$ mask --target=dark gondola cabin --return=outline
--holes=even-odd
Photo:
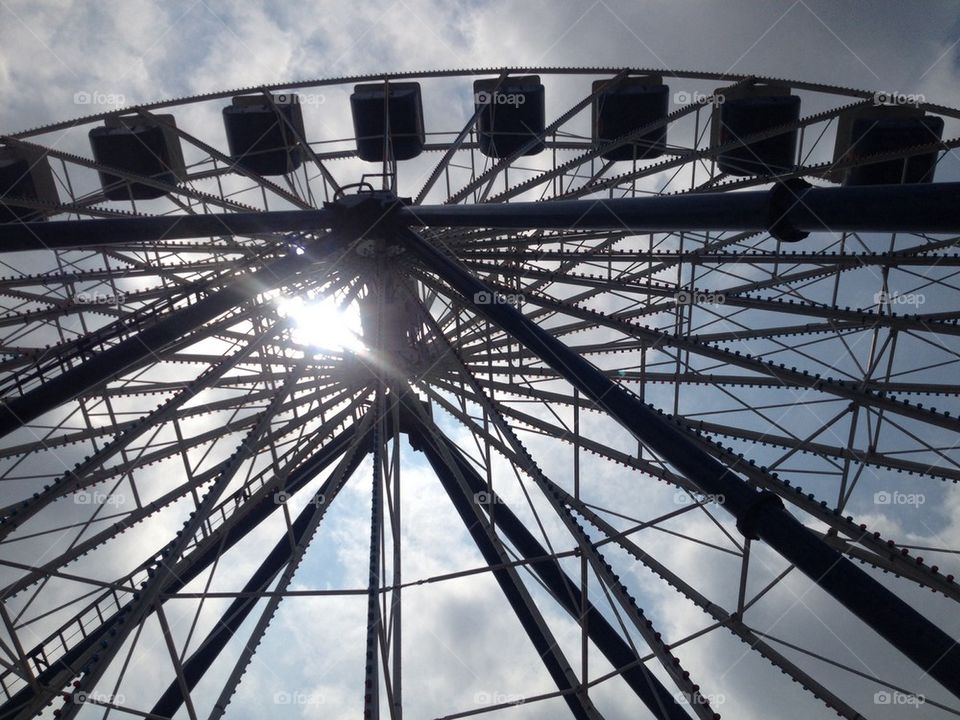
[[[231,105],[223,109],[223,117],[231,159],[235,164],[248,171],[261,176],[276,176],[292,172],[302,165],[302,152],[297,138],[304,138],[304,128],[301,108],[297,94],[271,95],[272,102],[262,94],[233,97]]]
[[[482,154],[494,158],[503,158],[511,156],[530,144],[521,154],[525,156],[539,154],[545,147],[542,137],[545,127],[545,90],[539,76],[508,77],[498,85],[498,79],[483,79],[475,81],[473,86],[475,108],[481,111],[478,122],[479,147]]]
[[[662,125],[644,132],[629,143],[602,153],[604,159],[614,161],[647,160],[661,156],[666,146],[667,130],[666,118],[669,106],[669,86],[664,85],[660,76],[626,77],[615,84],[605,80],[594,81],[592,91],[597,94],[593,102],[592,136],[594,143],[605,144],[653,123],[664,121]]]
[[[103,126],[90,129],[89,139],[94,159],[98,163],[128,173],[152,179],[168,185],[175,185],[186,177],[180,139],[175,130],[175,121],[173,115],[157,115],[155,120],[134,115],[106,118]],[[138,182],[131,182],[115,174],[99,171],[100,181],[105,196],[111,200],[139,200],[154,199],[166,195],[166,190]]]
[[[899,152],[915,146],[926,145],[941,141],[945,123],[941,117],[926,115],[923,110],[915,107],[881,105],[874,107],[859,108],[845,112],[839,117],[834,153],[834,163],[850,163],[874,155]],[[933,181],[939,151],[933,151],[840,169],[832,173],[832,179],[847,186],[910,183],[928,183]]]
[[[18,200],[36,201],[54,206],[59,203],[59,197],[47,156],[44,152],[24,147],[0,147],[0,222],[33,221],[45,219],[38,215],[37,208],[18,203]]]
[[[356,85],[350,99],[358,156],[363,160],[371,162],[383,162],[386,157],[398,161],[412,159],[421,154],[426,144],[420,84],[415,82],[396,83],[380,83]]]
[[[716,100],[712,117],[711,144],[715,147],[744,140],[751,136],[782,126],[794,124],[800,119],[800,97],[792,95],[789,86],[761,83],[738,87],[722,88],[715,91]],[[736,176],[768,176],[788,172],[795,167],[798,131],[794,128],[720,152],[717,156],[717,165],[722,172]]]

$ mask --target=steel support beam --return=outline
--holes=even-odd
[[[620,530],[604,520],[598,513],[545,477],[548,492],[557,494],[564,504],[582,516],[610,539],[659,576],[703,611],[712,616],[716,622],[728,628],[743,641],[824,702],[841,716],[853,720],[865,720],[862,716],[837,696],[766,643],[742,622],[741,617],[730,614],[701,594],[668,568],[639,547]],[[519,443],[515,446],[516,434],[511,431],[507,433],[507,440],[503,441],[486,432],[476,419],[464,414],[455,407],[446,404],[445,409],[453,415],[464,427],[491,445],[509,461],[522,466],[525,453],[518,449]],[[504,407],[491,400],[489,404],[495,413],[503,415]]]
[[[99,643],[109,636],[109,631],[118,624],[122,624],[135,604],[131,600],[61,655],[51,659],[49,667],[37,674],[37,679],[43,691],[38,695],[29,685],[16,693],[0,707],[0,718],[24,720],[33,716],[71,680],[81,674],[99,648]],[[196,547],[190,555],[179,562],[171,573],[172,577],[162,591],[164,596],[177,592],[231,547],[237,543],[278,507],[271,496],[262,496],[240,522],[221,535],[210,535],[202,547]],[[295,492],[343,454],[358,433],[352,425],[332,439],[301,464],[288,476],[279,489],[289,493]],[[41,651],[45,643],[38,646]]]
[[[446,256],[410,229],[400,229],[399,233],[405,247],[416,255],[424,264],[462,296],[469,307],[486,317],[514,337],[653,450],[697,485],[706,494],[723,498],[723,507],[736,518],[738,527],[745,536],[763,540],[950,691],[960,698],[960,648],[951,637],[801,524],[772,492],[756,492],[741,478],[695,443],[679,426],[651,408],[507,303],[476,304],[473,297],[495,297],[489,287],[455,260]]]
[[[908,232],[957,232],[960,228],[960,183],[820,188],[794,181],[776,184],[771,190],[649,197],[469,205],[405,206],[394,209],[391,220],[402,225],[515,229],[609,229],[621,231],[650,232],[713,230],[767,231],[786,240],[794,240],[811,231]],[[117,243],[265,233],[311,232],[336,226],[339,214],[331,206],[325,209],[62,221],[0,225],[0,252],[61,248],[94,247]],[[381,218],[373,217],[370,228]]]
[[[244,586],[242,591],[243,595],[233,600],[214,627],[191,655],[183,663],[183,674],[188,689],[192,690],[202,678],[255,607],[261,598],[256,594],[265,592],[307,537],[308,531],[314,520],[319,521],[314,515],[318,509],[324,512],[349,477],[356,471],[367,453],[349,449],[333,473],[323,484],[318,492],[318,496],[323,498],[322,508],[313,503],[307,504],[267,555]],[[178,681],[172,681],[153,707],[151,714],[172,718],[185,701]],[[366,442],[363,438],[357,438],[355,447]]]
[[[185,384],[184,388],[145,417],[122,432],[116,432],[115,437],[61,476],[53,486],[49,486],[38,492],[37,496],[0,508],[0,540],[4,538],[55,499],[78,489],[87,481],[90,473],[99,468],[145,433],[173,417],[177,410],[194,398],[196,394],[208,388],[230,370],[260,347],[265,342],[280,332],[274,325],[265,332],[261,333],[238,351],[211,366],[194,380]]]
[[[601,229],[641,232],[714,230],[769,231],[788,240],[800,239],[792,234],[815,231],[906,232],[955,232],[960,230],[960,183],[948,183],[830,188],[815,188],[802,183],[776,184],[772,190],[729,193],[704,193],[655,197],[555,201],[409,208],[400,213],[400,217],[415,216],[421,225],[521,229]]]
[[[313,259],[313,251],[323,252],[322,241],[317,241],[307,254],[301,255],[293,253],[270,263],[252,274],[241,276],[221,289],[194,303],[174,311],[142,331],[97,354],[82,364],[75,366],[48,380],[38,387],[0,405],[0,438],[49,411],[79,396],[84,392],[159,356],[171,345],[184,337],[191,331],[239,306],[269,289],[281,286],[301,271],[309,267]]]
[[[415,440],[417,449],[422,451],[476,540],[478,535],[486,536],[472,513],[479,509],[475,500],[477,494],[487,492],[487,485],[470,463],[433,423],[428,424],[411,402],[409,411],[411,439]],[[689,716],[668,689],[644,666],[621,636],[592,603],[586,602],[586,622],[588,635],[656,718],[675,720],[689,720]],[[506,504],[496,503],[496,525],[524,558],[532,561],[530,566],[565,610],[580,622],[583,608],[580,588],[563,570],[555,559],[548,559],[550,554]],[[480,539],[477,544],[490,564],[503,562],[495,556],[488,558]],[[460,478],[466,483],[468,494],[459,485]]]
[[[75,683],[76,692],[85,694],[91,692],[122,648],[127,637],[152,613],[156,613],[164,636],[168,644],[179,682],[183,680],[173,647],[173,641],[162,610],[160,597],[165,586],[178,577],[173,570],[176,562],[188,552],[193,538],[200,532],[223,493],[237,475],[244,461],[253,456],[252,448],[268,429],[282,403],[295,388],[299,375],[293,375],[288,378],[271,403],[259,416],[257,422],[235,449],[222,470],[208,488],[174,539],[167,545],[160,561],[126,606],[126,617],[111,628],[110,638],[101,640],[99,652],[89,660],[80,680]],[[65,705],[59,715],[66,720],[71,720],[81,711],[83,703],[71,701]],[[187,697],[188,708],[193,718],[192,702]]]
[[[424,452],[457,512],[485,560],[492,567],[497,567],[492,573],[574,717],[580,720],[596,720],[600,717],[595,707],[579,691],[580,683],[541,614],[523,584],[516,569],[510,566],[510,558],[503,548],[481,508],[476,504],[473,478],[468,479],[468,473],[459,456],[450,452],[449,444],[435,436],[440,432],[434,427],[428,429],[421,427],[418,449]]]

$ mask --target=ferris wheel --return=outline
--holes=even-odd
[[[247,717],[252,688],[280,688],[273,667],[303,665],[316,653],[353,667],[354,686],[318,676],[315,688],[273,692],[277,716],[716,718],[769,707],[775,716],[868,718],[952,716],[960,709],[957,547],[944,529],[957,509],[960,333],[960,185],[950,182],[960,111],[914,96],[752,76],[614,68],[498,68],[364,76],[272,85],[101,111],[0,138],[0,400],[0,717]],[[471,594],[496,599],[496,632],[478,633],[423,609],[471,606]],[[273,621],[291,608],[291,624],[305,635],[338,619],[339,642],[306,650]],[[489,668],[464,660],[477,684],[466,688],[456,663],[438,661],[428,634],[454,658],[484,643]],[[327,532],[339,512],[350,514],[363,537]],[[878,654],[860,663],[856,641]],[[737,694],[758,678],[764,692]]]

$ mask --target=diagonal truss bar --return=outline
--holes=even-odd
[[[845,518],[819,502],[812,493],[808,494],[753,465],[746,464],[731,452],[695,433],[692,439],[721,461],[727,458],[732,463],[737,463],[749,481],[756,487],[774,492],[809,515],[848,537],[847,541],[832,533],[823,538],[825,542],[852,557],[934,590],[954,600],[960,600],[960,593],[956,583],[926,564],[918,564],[915,558],[901,552],[905,549],[875,533],[865,525],[856,525],[851,516]],[[656,464],[612,449],[594,440],[581,436],[576,440],[581,447],[600,457],[693,492],[698,490],[686,477],[672,473]],[[569,432],[506,404],[496,403],[497,412],[531,428],[536,432],[570,443]],[[428,389],[428,395],[476,433],[477,429],[467,422],[469,418],[453,405]],[[461,389],[449,382],[430,379],[435,386],[453,393],[462,393]],[[484,396],[466,395],[466,398],[483,403]],[[581,399],[577,406],[584,408],[597,409]],[[502,449],[498,442],[487,435],[484,439]],[[678,422],[695,430],[694,426],[677,417]]]
[[[472,472],[459,454],[441,434],[437,427],[417,416],[418,449],[423,451],[469,533],[486,561],[492,567],[497,567],[492,572],[516,615],[575,718],[596,720],[601,717],[587,696],[580,691],[581,684],[521,579],[509,556],[494,532],[493,527],[476,501],[476,494],[484,484],[479,478],[471,477]],[[415,403],[411,403],[414,412],[423,412]],[[689,719],[684,715],[657,716]],[[498,511],[498,526],[502,522]]]
[[[267,178],[244,167],[242,163],[234,162],[234,159],[226,155],[197,137],[163,118],[154,114],[146,108],[141,107],[136,110],[137,114],[149,120],[153,123],[163,126],[177,135],[183,140],[206,153],[212,158],[224,164],[230,171],[246,177],[253,181],[264,190],[269,190],[293,205],[302,208],[311,208],[310,204],[303,199],[292,193],[285,190]]]
[[[419,205],[425,198],[445,169],[448,169],[454,156],[464,144],[468,136],[476,125],[485,109],[483,105],[478,104],[473,114],[453,141],[441,160],[434,168],[414,200]],[[508,75],[508,72],[502,72],[499,77],[492,91],[497,91]]]
[[[363,720],[378,720],[380,716],[380,680],[379,667],[381,655],[379,640],[383,622],[379,599],[381,580],[380,570],[383,509],[382,447],[386,416],[386,403],[385,390],[382,379],[378,378],[374,401],[375,417],[373,428],[373,471],[371,495],[371,513],[367,595],[367,609],[364,670]]]
[[[202,391],[208,388],[241,361],[248,357],[279,331],[275,325],[233,354],[228,356],[219,363],[210,367],[193,380],[185,385],[183,389],[116,437],[68,471],[52,485],[40,491],[39,495],[0,509],[0,539],[5,538],[13,530],[59,497],[76,491],[90,483],[87,476],[156,425],[171,418],[176,411]]]
[[[82,541],[50,560],[36,567],[0,591],[0,598],[10,597],[48,576],[55,573],[69,563],[113,538],[118,534],[215,478],[226,468],[229,458],[188,480],[169,492],[133,512],[126,514],[117,522]],[[350,397],[345,390],[332,396],[333,400],[325,402],[303,416],[302,420],[294,421],[277,430],[264,435],[252,448],[253,453],[258,453],[289,434],[301,428],[304,423],[311,421]],[[223,500],[213,511],[212,517],[224,518],[224,522],[228,522],[229,509],[241,501],[245,488]],[[241,426],[226,426],[226,430],[233,430],[253,424],[257,417],[248,418]],[[123,464],[117,472],[123,474],[141,465]],[[156,456],[148,456],[144,463],[155,460]],[[176,445],[171,445],[173,453],[178,451]],[[280,410],[288,410],[286,403]],[[97,480],[106,479],[102,475]]]
[[[177,562],[186,553],[193,538],[206,521],[220,497],[239,471],[244,460],[249,459],[253,454],[252,445],[269,429],[270,423],[281,404],[295,388],[299,375],[295,374],[289,378],[276,395],[269,407],[261,413],[257,423],[235,450],[223,470],[210,487],[186,522],[176,538],[165,550],[163,558],[153,574],[142,586],[129,605],[123,625],[116,623],[112,629],[110,641],[101,642],[101,651],[90,662],[76,686],[80,692],[90,693],[109,666],[111,661],[120,650],[127,636],[154,611],[159,612],[159,597],[169,582],[181,580],[174,571]],[[70,720],[80,711],[83,703],[68,703],[63,709],[61,717]]]
[[[556,490],[555,485],[541,470],[492,401],[482,390],[477,379],[466,367],[459,356],[446,339],[436,322],[421,305],[421,310],[438,341],[444,343],[454,360],[460,378],[470,386],[485,415],[509,442],[519,461],[516,465],[524,470],[536,483],[570,533],[578,542],[582,552],[597,576],[612,592],[642,637],[673,681],[689,700],[695,714],[702,720],[714,720],[714,714],[707,699],[699,692],[699,688],[683,670],[678,659],[673,656],[660,634],[655,631],[652,621],[647,619],[625,587],[606,562]],[[584,631],[589,635],[589,623]]]
[[[723,497],[723,506],[736,518],[738,527],[745,536],[762,539],[955,695],[960,696],[960,648],[946,633],[814,534],[784,509],[783,504],[773,493],[753,491],[746,482],[696,444],[681,430],[571,350],[507,303],[476,304],[473,297],[495,297],[489,287],[452,258],[444,255],[411,230],[399,229],[403,244],[465,299],[469,306],[515,337],[575,387],[593,399],[604,410],[697,485],[706,494]]]
[[[863,716],[811,676],[765,642],[742,622],[741,616],[735,613],[731,614],[699,592],[668,567],[654,558],[582,501],[570,494],[544,476],[546,487],[564,503],[604,534],[608,538],[650,569],[701,609],[713,617],[716,622],[726,627],[748,645],[821,700],[841,716],[850,720],[863,720]],[[509,461],[522,466],[521,455],[511,447],[481,427],[476,420],[452,405],[445,403],[444,408],[454,416],[467,429],[495,448]],[[498,414],[504,415],[506,407],[492,400],[488,400]],[[517,435],[508,424],[511,436]]]
[[[554,120],[541,131],[536,133],[514,151],[489,168],[466,186],[449,198],[445,204],[456,202],[454,198],[463,198],[483,186],[478,203],[486,203],[498,175],[509,168],[529,150],[533,148],[548,137],[555,134],[558,129],[592,103],[604,91],[615,88],[627,75],[629,71],[625,69],[619,72]]]
[[[138,334],[124,340],[19,397],[7,401],[0,410],[0,437],[7,434],[94,387],[136,367],[152,358],[191,331],[267,290],[281,285],[309,266],[313,259],[311,251],[304,255],[293,253],[270,263],[252,274],[241,276],[223,288],[189,306],[176,310]]]
[[[775,378],[779,383],[811,388],[840,397],[851,399],[862,405],[867,405],[956,431],[960,429],[960,420],[944,413],[876,392],[866,392],[860,382],[818,377],[814,374],[765,360],[761,357],[743,354],[703,341],[698,336],[678,335],[644,325],[618,314],[610,314],[561,302],[541,294],[526,292],[524,296],[525,303],[539,306],[574,317],[581,318],[581,322],[550,328],[548,332],[557,335],[598,324],[614,329],[632,338],[647,339],[652,347],[661,346],[676,348]],[[488,291],[494,293],[491,297],[497,297],[496,292],[510,293],[509,289],[488,282]],[[509,342],[509,338],[501,338],[481,349],[488,351],[489,347],[501,347]],[[430,287],[437,286],[432,278],[421,274],[420,279]],[[531,351],[527,348],[511,356],[521,358]],[[479,343],[473,343],[468,350],[480,347]],[[537,367],[528,372],[538,372]],[[554,367],[555,372],[562,373]]]
[[[240,506],[237,516],[209,533],[171,571],[172,578],[162,590],[159,602],[164,602],[167,596],[178,591],[257,526],[279,506],[273,498],[274,490],[290,493],[297,491],[345,452],[356,433],[356,427],[349,426],[291,469],[283,470],[275,482],[263,486],[257,494]],[[45,669],[37,674],[37,680],[43,689],[39,694],[26,687],[13,694],[7,702],[0,706],[0,717],[22,720],[32,717],[65,685],[81,673],[100,648],[99,643],[107,637],[116,624],[124,622],[133,607],[132,601],[122,605],[116,604],[117,610],[104,618],[94,630],[86,632],[81,640],[71,647],[64,647],[61,656],[45,657]],[[47,643],[38,646],[31,654],[34,664],[39,666],[36,656],[42,656]],[[52,639],[58,642],[64,635],[55,633]],[[155,561],[150,560],[147,564],[152,568]],[[333,422],[334,426],[340,423],[338,419]]]
[[[649,672],[626,642],[592,604],[583,600],[578,584],[568,577],[555,559],[545,560],[551,555],[504,503],[496,503],[496,524],[523,557],[530,561],[530,566],[565,610],[579,622],[584,611],[588,635],[625,681],[657,718],[689,718],[672,694]],[[478,531],[476,522],[489,530],[489,525],[476,500],[477,494],[489,492],[487,485],[457,448],[414,403],[409,403],[413,431],[418,435],[418,449],[422,450],[456,506],[473,534]],[[490,564],[509,562],[496,557],[492,560],[485,557]]]
[[[261,91],[266,101],[276,113],[278,120],[282,122],[286,132],[291,134],[296,141],[296,147],[300,148],[317,167],[326,183],[338,194],[342,193],[342,188],[334,176],[326,166],[293,122],[285,114],[281,112],[273,96],[267,89],[263,88]]]
[[[210,715],[210,720],[221,717],[288,586],[303,554],[325,514],[330,504],[359,466],[366,453],[357,451],[369,442],[368,421],[361,421],[361,425],[352,444],[330,476],[322,485],[313,502],[308,503],[291,525],[284,533],[241,591],[254,594],[236,598],[197,649],[184,664],[184,676],[189,689],[194,688],[259,601],[258,594],[266,591],[277,575],[283,570],[282,577],[269,600]],[[150,712],[165,717],[174,717],[184,700],[179,683],[172,682]]]

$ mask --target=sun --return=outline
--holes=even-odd
[[[292,319],[292,340],[310,350],[336,352],[348,351],[358,353],[367,349],[363,341],[359,308],[356,302],[352,302],[344,308],[340,308],[335,298],[310,299],[299,296],[290,296],[277,299],[278,314],[282,317]]]

